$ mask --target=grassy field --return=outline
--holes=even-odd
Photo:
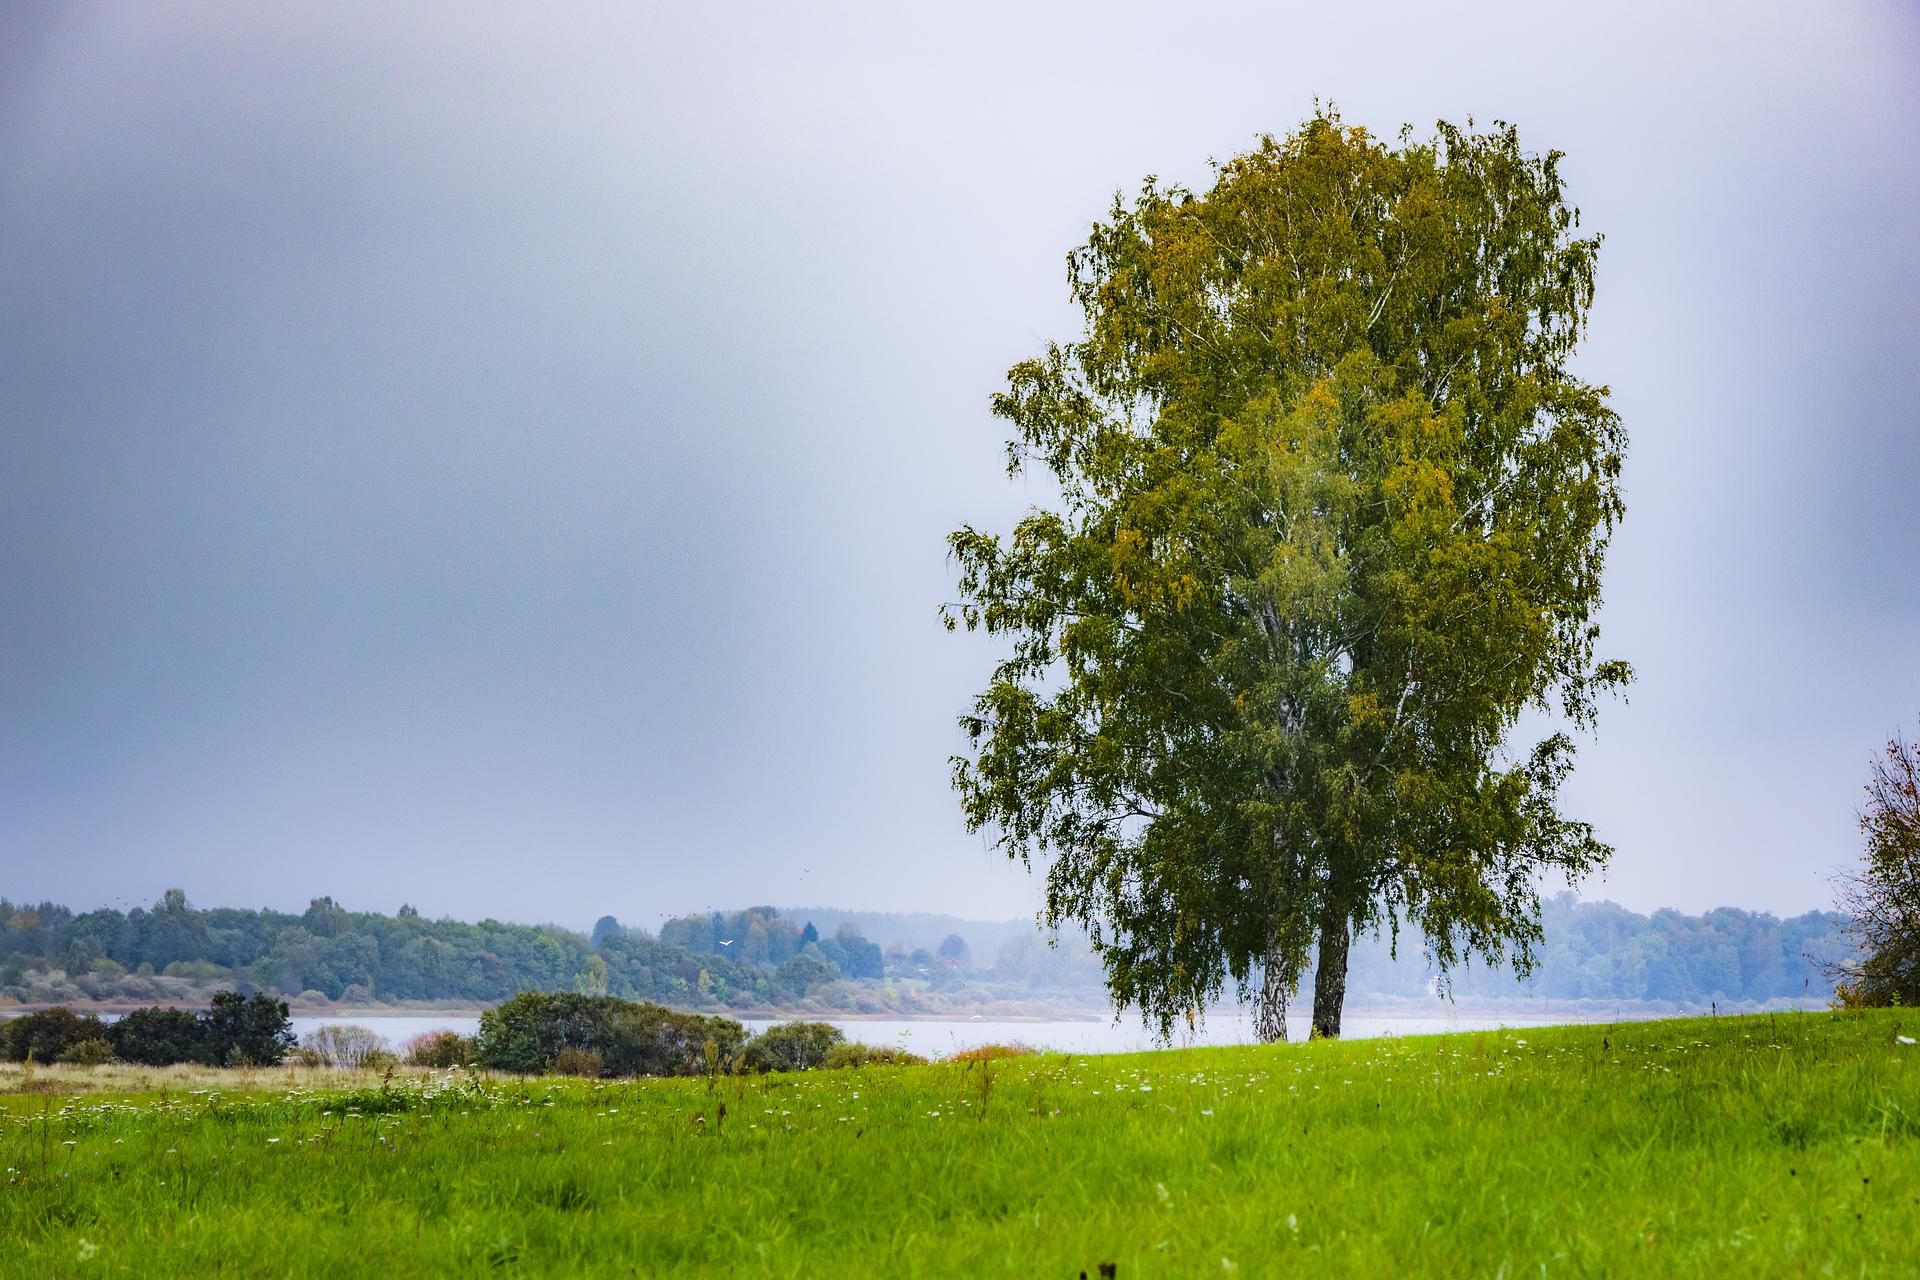
[[[1910,1275],[1920,1263],[1920,1044],[1920,1015],[1797,1014],[1105,1057],[1044,1057],[781,1076],[620,1083],[363,1077],[311,1072],[19,1071],[0,1076],[0,1275],[936,1275],[1099,1276],[1250,1274],[1458,1275]]]

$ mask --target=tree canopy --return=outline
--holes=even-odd
[[[1048,918],[1082,922],[1101,950],[1111,993],[1167,1030],[1235,982],[1244,998],[1258,979],[1264,1035],[1284,1034],[1284,1004],[1315,955],[1314,1031],[1336,1035],[1352,931],[1415,926],[1442,971],[1473,953],[1527,967],[1537,938],[1541,871],[1576,880],[1610,855],[1588,825],[1562,816],[1557,795],[1601,691],[1631,677],[1627,665],[1595,656],[1603,552],[1623,508],[1618,482],[1626,438],[1605,391],[1569,371],[1592,301],[1598,237],[1579,237],[1555,153],[1529,154],[1510,125],[1482,133],[1441,123],[1434,138],[1388,144],[1326,113],[1219,166],[1203,193],[1149,180],[1069,256],[1069,288],[1085,319],[1083,336],[1014,366],[992,410],[1011,427],[1009,471],[1043,470],[1059,495],[1004,537],[965,526],[950,537],[960,588],[945,620],[1003,638],[1010,648],[962,723],[972,745],[953,768],[966,819],[1012,857],[1046,866]],[[1552,727],[1528,744],[1515,733],[1530,707]]]
[[[1842,999],[1856,1005],[1920,1004],[1920,744],[1895,736],[1873,764],[1859,821],[1866,850],[1861,870],[1841,881],[1841,905],[1850,915],[1850,931],[1859,949],[1858,955],[1834,967]]]

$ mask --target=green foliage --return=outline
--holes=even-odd
[[[718,1005],[741,997],[803,947],[803,929],[767,906],[736,913],[675,919],[663,926],[660,940],[604,915],[589,938],[557,927],[427,920],[409,906],[392,916],[348,911],[330,898],[315,899],[304,913],[195,908],[175,889],[151,910],[74,912],[55,903],[21,907],[0,898],[0,985],[17,985],[31,967],[63,969],[84,977],[103,998],[152,999],[156,990],[128,986],[124,971],[136,968],[194,982],[239,982],[309,999],[501,1001],[523,990],[566,990],[693,1005]],[[828,961],[834,976],[882,977],[879,949],[845,926],[814,955]]]
[[[164,971],[166,976],[200,981],[213,980],[226,976],[226,970],[211,961],[203,960],[177,960],[166,964]]]
[[[1538,938],[1538,873],[1576,878],[1602,865],[1610,851],[1557,805],[1574,746],[1560,731],[1526,747],[1512,738],[1530,707],[1589,728],[1599,693],[1629,677],[1625,664],[1595,658],[1604,548],[1623,510],[1618,480],[1626,439],[1604,393],[1568,371],[1591,304],[1598,238],[1576,238],[1555,154],[1529,155],[1510,126],[1479,134],[1442,123],[1435,138],[1389,146],[1324,114],[1296,133],[1226,162],[1203,194],[1149,182],[1070,256],[1069,284],[1085,318],[1082,338],[1014,366],[993,410],[1011,426],[1009,469],[1042,468],[1060,495],[1003,538],[964,527],[950,537],[960,594],[946,621],[1000,637],[1011,649],[962,723],[972,747],[953,767],[967,822],[1014,858],[1046,863],[1048,919],[1083,921],[1102,953],[1113,998],[1136,1005],[1165,1032],[1232,983],[1272,1008],[1285,1002],[1317,947],[1316,1030],[1337,1034],[1349,938],[1356,928],[1416,926],[1443,973],[1473,954],[1528,965]]]
[[[36,1061],[66,1060],[71,1047],[83,1041],[99,1041],[111,1056],[134,1064],[158,1066],[190,1061],[214,1065],[274,1065],[294,1047],[287,1005],[264,995],[245,997],[233,992],[215,993],[210,1010],[200,1013],[168,1008],[137,1008],[109,1025],[92,1014],[78,1014],[64,1007],[42,1010],[0,1024],[0,1056],[22,1061],[30,1051]]]
[[[84,1041],[108,1039],[108,1029],[102,1020],[92,1014],[77,1014],[63,1006],[26,1014],[0,1023],[0,1057],[20,1062],[31,1056],[34,1061],[45,1063],[59,1060],[73,1046]]]
[[[836,954],[830,957],[845,976],[852,979],[879,979],[885,976],[885,962],[880,946],[863,937],[849,925],[843,924],[830,941]]]
[[[1850,915],[1850,929],[1859,948],[1858,957],[1833,967],[1843,980],[1837,994],[1843,1004],[1856,1007],[1920,1005],[1920,745],[1895,736],[1874,763],[1859,823],[1866,846],[1862,870],[1841,882],[1842,905]]]
[[[601,1055],[592,1049],[569,1046],[560,1050],[548,1065],[547,1069],[554,1074],[596,1078],[604,1073],[604,1062]]]
[[[420,1034],[409,1040],[405,1047],[405,1060],[408,1065],[440,1069],[467,1066],[473,1061],[473,1039],[450,1030],[440,1030]]]
[[[732,1019],[678,1013],[655,1004],[563,992],[559,993],[524,993],[483,1014],[473,1050],[474,1063],[491,1069],[529,1074],[555,1069],[561,1061],[577,1066],[589,1053],[599,1060],[599,1074],[614,1076],[703,1074],[707,1069],[706,1046],[711,1041],[722,1063],[730,1067],[746,1040],[743,1026]]]
[[[677,1013],[654,1003],[627,1004],[618,1015],[610,1019],[600,1050],[606,1060],[606,1073],[615,1076],[702,1075],[709,1070],[707,1046],[713,1045],[719,1070],[730,1070],[746,1042],[745,1028],[736,1020],[718,1016]]]
[[[211,1064],[267,1066],[278,1064],[295,1046],[287,1004],[262,993],[246,996],[230,991],[214,994],[211,1006],[201,1017],[202,1049]]]
[[[980,922],[944,917],[837,913],[814,907],[793,917],[836,927],[816,945],[825,969],[809,961],[788,972],[791,984],[776,983],[777,967],[728,953],[745,946],[736,930],[748,924],[762,947],[780,926],[796,941],[801,929],[768,908],[707,918],[709,951],[695,954],[631,928],[610,934],[562,986],[593,975],[593,957],[606,961],[607,994],[687,1007],[758,1009],[798,999],[804,986],[815,1009],[824,998],[864,1012],[939,1013],[943,991],[969,1006],[983,999],[1017,1000],[1078,1009],[1103,1000],[1104,971],[1085,934],[1069,924],[1051,938],[1026,921]],[[1579,902],[1565,895],[1544,901],[1534,967],[1522,987],[1506,968],[1478,966],[1453,971],[1449,983],[1460,996],[1495,1000],[1522,994],[1571,999],[1668,1002],[1680,1006],[1824,998],[1833,988],[1823,967],[1849,963],[1843,916],[1815,912],[1787,919],[1727,908],[1693,916],[1664,910],[1649,917],[1603,902]],[[0,898],[0,944],[22,947],[0,963],[0,983],[22,1002],[51,1003],[74,997],[73,986],[25,958],[55,948],[74,918],[63,906],[18,907]],[[1387,939],[1354,940],[1351,985],[1359,993],[1421,997],[1433,973],[1418,955],[1390,956]],[[183,988],[171,979],[98,981],[95,998],[129,1002],[204,1002],[206,986]],[[929,949],[954,934],[965,935],[973,965],[963,971],[942,963]],[[169,963],[168,973],[189,974],[197,984],[230,971],[210,961]],[[372,921],[367,937],[391,926],[420,928],[418,914],[393,919],[350,914],[350,922]],[[509,958],[497,957],[494,972],[533,990]],[[198,1061],[200,1052],[169,1049],[165,1061]],[[890,940],[890,956],[860,934],[861,929]],[[258,922],[260,913],[209,911],[206,919],[236,915]],[[321,1002],[324,991],[301,992],[301,1002]],[[834,986],[836,976],[873,986]],[[566,934],[542,925],[561,946]],[[192,1015],[181,1012],[178,1021],[191,1030]],[[216,940],[227,936],[220,927],[207,926]],[[434,995],[452,998],[452,989],[429,989]],[[341,939],[361,936],[356,922]],[[712,934],[736,944],[719,948]],[[50,935],[41,920],[56,921]]]
[[[590,944],[597,948],[609,939],[620,936],[626,932],[624,928],[616,918],[611,915],[603,915],[595,924],[590,937]]]
[[[590,1049],[614,1007],[620,1003],[608,997],[592,997],[571,993],[540,994],[531,992],[522,994],[483,1014],[475,1041],[475,1062],[490,1069],[533,1074],[545,1070],[564,1049]]]
[[[459,1274],[699,1276],[1072,1276],[1110,1262],[1119,1276],[1899,1276],[1913,1269],[1912,1190],[1920,1179],[1920,1055],[1910,1010],[1736,1018],[1115,1056],[1034,1057],[874,1071],[623,1082],[560,1080],[290,1091],[275,1078],[201,1094],[92,1097],[49,1108],[46,1096],[0,1091],[1,1220],[6,1274],[184,1276],[373,1273],[398,1279]]]
[[[774,976],[775,983],[782,990],[802,997],[814,988],[836,980],[841,974],[815,947],[791,957],[780,965]]]
[[[747,1042],[743,1057],[745,1068],[757,1072],[780,1071],[789,1072],[816,1069],[827,1065],[831,1052],[844,1041],[844,1036],[838,1027],[818,1022],[795,1021],[771,1026]]]
[[[57,1060],[63,1064],[79,1066],[98,1066],[111,1061],[115,1056],[113,1047],[107,1039],[96,1037],[73,1042],[64,1049]]]
[[[129,1063],[156,1066],[195,1061],[207,1061],[211,1056],[206,1044],[202,1019],[190,1010],[170,1008],[141,1008],[129,1012],[110,1025],[108,1031],[116,1056]]]
[[[828,1049],[822,1065],[827,1069],[847,1069],[852,1068],[914,1066],[925,1065],[929,1059],[896,1046],[884,1045],[878,1046],[844,1042],[832,1044]]]

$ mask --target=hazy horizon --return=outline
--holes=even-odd
[[[534,916],[509,912],[466,913],[436,911],[413,901],[383,904],[341,900],[337,895],[314,893],[283,902],[237,902],[204,900],[187,891],[189,905],[199,910],[218,909],[269,910],[298,916],[320,897],[333,897],[335,904],[348,912],[392,916],[403,906],[413,907],[428,919],[474,922],[489,918],[505,924],[560,928],[589,935],[600,918],[611,914],[626,928],[641,928],[656,934],[664,920],[701,914],[730,913],[767,906],[786,919],[800,923],[819,918],[887,916],[947,921],[1003,929],[1028,923],[1039,925],[1035,912],[1003,916],[975,916],[926,908],[896,908],[815,904],[793,905],[753,898],[688,909],[624,913],[607,905],[594,909],[586,916]],[[129,910],[154,908],[160,895],[149,901],[134,901],[121,896],[99,901],[53,901],[78,913],[99,909]],[[1735,909],[1783,919],[1838,910],[1829,902],[1790,912],[1775,912],[1723,903],[1696,911],[1681,911],[1684,916],[1699,917],[1718,909]],[[1603,896],[1574,894],[1578,903],[1618,906],[1642,916],[1679,908],[1636,909]],[[11,900],[15,906],[31,906],[50,899],[12,894],[0,884],[0,898]],[[1363,930],[1357,937],[1374,938],[1374,932]]]
[[[1920,545],[1919,316],[1920,12],[1899,5],[1430,10],[1416,5],[1358,14],[1225,5],[1173,25],[1152,10],[812,8],[729,12],[343,3],[294,11],[215,2],[102,8],[28,3],[0,9],[0,894],[127,909],[182,886],[196,903],[298,909],[322,893],[356,909],[537,921],[658,916],[801,897],[994,921],[1032,914],[1041,885],[967,835],[946,781],[958,715],[985,679],[992,649],[937,625],[954,585],[942,538],[961,522],[1005,529],[1038,493],[1007,481],[988,401],[1009,365],[1075,333],[1062,262],[1113,198],[1150,175],[1204,186],[1209,164],[1297,126],[1321,99],[1383,135],[1445,119],[1513,120],[1529,148],[1557,150],[1585,228],[1606,235],[1584,376],[1610,385],[1630,435],[1626,517],[1609,560],[1601,655],[1633,661],[1640,679],[1583,746],[1566,805],[1619,850],[1611,871],[1579,891],[1642,912],[1734,906],[1788,917],[1831,905],[1827,878],[1859,857],[1855,813],[1870,757],[1920,715]]]

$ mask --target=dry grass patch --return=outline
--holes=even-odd
[[[1017,1043],[990,1043],[958,1051],[946,1058],[947,1062],[962,1063],[987,1062],[1011,1058],[1031,1057],[1039,1051],[1028,1045]]]

